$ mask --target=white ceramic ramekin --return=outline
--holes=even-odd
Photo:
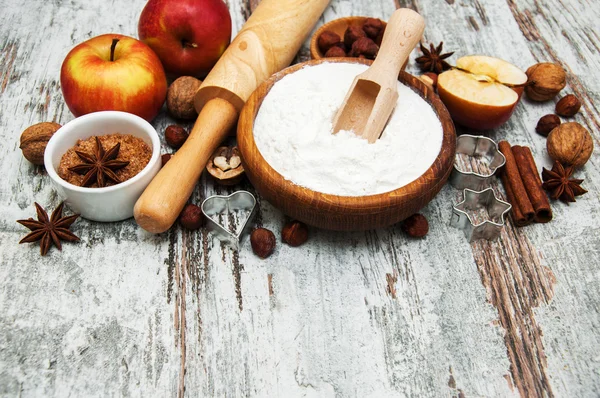
[[[72,120],[59,129],[50,139],[45,150],[44,161],[46,170],[58,189],[60,195],[65,198],[68,205],[83,217],[91,220],[106,222],[118,221],[132,217],[134,204],[161,167],[160,154],[161,147],[159,137],[155,129],[145,120],[135,115],[129,113],[116,111],[102,111],[88,114]],[[130,134],[143,140],[152,148],[152,155],[150,161],[142,171],[132,178],[119,184],[102,188],[89,188],[81,187],[71,184],[59,177],[57,170],[62,156],[70,148],[74,146],[79,139],[86,139],[95,135],[105,135],[113,133]]]

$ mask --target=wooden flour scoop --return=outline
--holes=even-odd
[[[353,131],[357,135],[367,139],[369,143],[373,143],[379,138],[398,100],[397,84],[400,70],[405,61],[422,36],[425,25],[423,18],[416,12],[406,8],[396,10],[392,15],[387,25],[379,52],[374,62],[367,70],[356,77],[333,121],[333,133],[335,134],[341,130]]]

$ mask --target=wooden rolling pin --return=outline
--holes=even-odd
[[[137,201],[134,210],[134,216],[138,224],[147,231],[155,233],[163,232],[171,227],[190,196],[210,156],[235,125],[241,108],[254,90],[271,75],[289,65],[328,4],[330,0],[262,0],[244,26],[206,78],[195,96],[195,106],[199,114],[188,139],[156,176]]]

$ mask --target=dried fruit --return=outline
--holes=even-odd
[[[38,165],[44,165],[44,154],[47,143],[52,136],[61,126],[60,124],[49,122],[41,122],[33,125],[24,130],[20,137],[20,148],[22,151],[25,158],[32,163]]]
[[[560,162],[555,161],[551,171],[543,168],[542,173],[543,182],[542,187],[549,192],[550,197],[553,199],[559,199],[566,203],[571,202],[576,202],[575,198],[588,192],[579,185],[583,182],[583,179],[570,179],[574,169],[573,167],[564,168]]]
[[[546,137],[552,130],[561,124],[560,118],[554,114],[549,114],[542,117],[538,122],[536,126],[536,132],[541,135]]]
[[[166,128],[165,133],[165,139],[168,145],[176,149],[180,148],[184,144],[188,137],[187,131],[182,127],[178,125],[171,125]]]
[[[376,18],[367,18],[364,22],[362,28],[368,37],[375,40],[384,28],[383,22]]]
[[[344,34],[344,43],[347,49],[351,49],[354,42],[360,38],[362,37],[366,37],[366,34],[361,27],[357,26],[349,26],[346,30]]]
[[[554,160],[559,162],[567,166],[581,167],[588,161],[593,151],[593,140],[588,130],[580,124],[576,122],[568,122],[560,125],[551,131],[548,136],[546,145],[549,156]]]
[[[562,98],[558,101],[555,108],[555,112],[559,115],[565,117],[572,117],[578,112],[581,107],[581,103],[577,97],[572,94],[568,94]]]
[[[244,169],[241,163],[241,156],[237,147],[238,146],[229,147],[223,146],[218,148],[212,155],[207,164],[206,168],[209,173],[210,174],[217,179],[217,181],[224,185],[233,185],[239,182],[242,178],[244,173]]]
[[[528,79],[532,84],[525,87],[525,92],[528,98],[534,101],[546,101],[555,97],[566,85],[566,73],[562,67],[553,63],[538,63],[528,68],[526,72]]]
[[[264,228],[258,228],[253,230],[250,237],[251,245],[254,253],[261,258],[266,258],[271,255],[275,248],[276,244],[276,240],[275,236],[272,231]]]
[[[49,218],[47,213],[38,203],[34,203],[37,211],[37,221],[32,218],[25,220],[18,220],[17,222],[33,231],[20,240],[19,244],[24,243],[40,241],[40,252],[43,257],[46,254],[53,243],[59,250],[62,250],[61,240],[70,242],[79,241],[79,238],[68,229],[79,216],[78,214],[63,217],[62,214],[64,203],[62,201]]]
[[[307,241],[308,237],[308,230],[307,225],[297,220],[293,220],[285,224],[282,230],[282,241],[287,244],[291,246],[296,247],[301,245]]]
[[[416,213],[405,219],[401,225],[401,229],[411,237],[420,238],[425,236],[428,232],[429,228],[427,219],[421,214]]]
[[[120,178],[113,172],[127,166],[131,162],[116,160],[120,147],[120,143],[118,143],[109,150],[106,153],[97,135],[95,136],[96,146],[95,154],[89,154],[79,151],[74,151],[77,155],[84,163],[68,168],[68,170],[84,176],[81,186],[88,187],[96,183],[99,188],[106,187],[109,180],[117,184],[121,182]]]
[[[331,47],[324,55],[324,57],[328,58],[331,57],[346,57],[347,55],[345,51],[340,47],[334,46],[335,47]]]
[[[353,44],[349,55],[355,57],[360,57],[361,55],[368,59],[375,59],[376,56],[379,50],[379,46],[371,39],[366,37],[363,37],[356,40]]]
[[[196,93],[202,82],[194,77],[190,76],[183,76],[176,79],[169,87],[167,93],[167,109],[172,116],[179,119],[194,119],[198,116],[194,104],[194,98]]]
[[[439,42],[441,43],[436,47],[430,42],[430,50],[427,50],[423,44],[420,44],[420,48],[423,54],[423,56],[416,58],[416,61],[422,71],[427,71],[431,72],[440,73],[451,68],[451,65],[444,60],[449,57],[455,53],[453,52],[442,54],[443,42]]]
[[[201,210],[199,206],[192,204],[187,204],[184,208],[180,214],[179,219],[180,224],[185,228],[189,230],[196,230],[200,228],[204,225],[205,221]]]
[[[328,50],[334,47],[338,47],[342,45],[341,41],[341,37],[336,33],[330,30],[326,30],[318,37],[317,44],[321,53],[325,54]]]
[[[165,154],[161,155],[161,167],[165,167],[163,166],[171,159],[172,155],[170,154]]]

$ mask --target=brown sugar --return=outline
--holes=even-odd
[[[120,142],[120,148],[116,160],[130,162],[127,166],[115,171],[118,178],[123,182],[137,175],[149,162],[152,155],[152,149],[141,139],[128,134],[115,133],[106,135],[98,136],[101,144],[105,151],[107,151]],[[74,185],[81,186],[83,185],[84,176],[69,170],[69,168],[84,163],[74,151],[78,151],[90,154],[95,154],[96,150],[95,136],[82,140],[78,140],[74,147],[70,148],[62,157],[58,169],[58,175],[64,180]],[[112,181],[107,181],[106,186],[115,185]],[[88,187],[94,188],[98,187],[97,182]]]

